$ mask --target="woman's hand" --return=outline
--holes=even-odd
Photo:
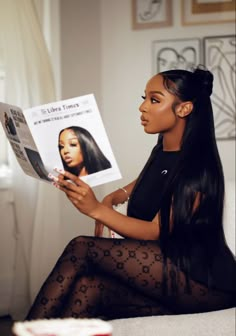
[[[77,209],[82,213],[90,217],[94,218],[94,214],[98,209],[101,203],[97,200],[93,191],[88,184],[87,184],[78,177],[66,171],[60,171],[60,174],[56,178],[51,175],[48,176],[54,181],[54,186],[61,190],[66,194],[68,198]],[[65,179],[66,176],[69,180]]]

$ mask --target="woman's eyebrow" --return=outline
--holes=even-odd
[[[163,92],[159,91],[150,91],[151,94],[158,94],[164,96],[165,96]]]
[[[78,138],[76,137],[72,137],[67,139],[71,140],[78,140]]]

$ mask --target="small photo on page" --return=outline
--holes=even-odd
[[[51,181],[48,177],[48,173],[45,168],[40,156],[39,153],[28,148],[25,148],[25,151],[30,162],[33,168],[37,174],[40,178],[45,180],[47,181]]]
[[[4,120],[3,125],[5,129],[7,135],[10,140],[13,140],[20,143],[20,141],[17,135],[16,127],[15,126],[12,116],[11,117],[10,113],[4,112]]]
[[[83,127],[77,126],[69,126],[59,131],[58,139],[58,148],[61,160],[65,171],[67,171],[79,177],[86,176],[92,174],[111,168],[112,166],[110,162],[104,154],[95,139],[89,131]]]

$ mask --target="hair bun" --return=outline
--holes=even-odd
[[[196,80],[196,85],[201,93],[202,94],[204,94],[208,96],[211,96],[213,87],[213,81],[214,77],[212,73],[209,71],[205,69],[199,67],[193,72],[194,78],[195,82]]]

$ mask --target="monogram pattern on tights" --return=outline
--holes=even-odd
[[[69,243],[42,287],[26,319],[65,317],[99,317],[106,319],[139,316],[198,312],[227,306],[228,295],[215,291],[211,291],[206,287],[192,280],[187,283],[184,273],[177,269],[171,260],[167,260],[166,269],[166,283],[168,295],[163,295],[163,256],[157,241],[141,241],[129,239],[110,239],[94,237],[85,237],[81,236],[74,239]]]

